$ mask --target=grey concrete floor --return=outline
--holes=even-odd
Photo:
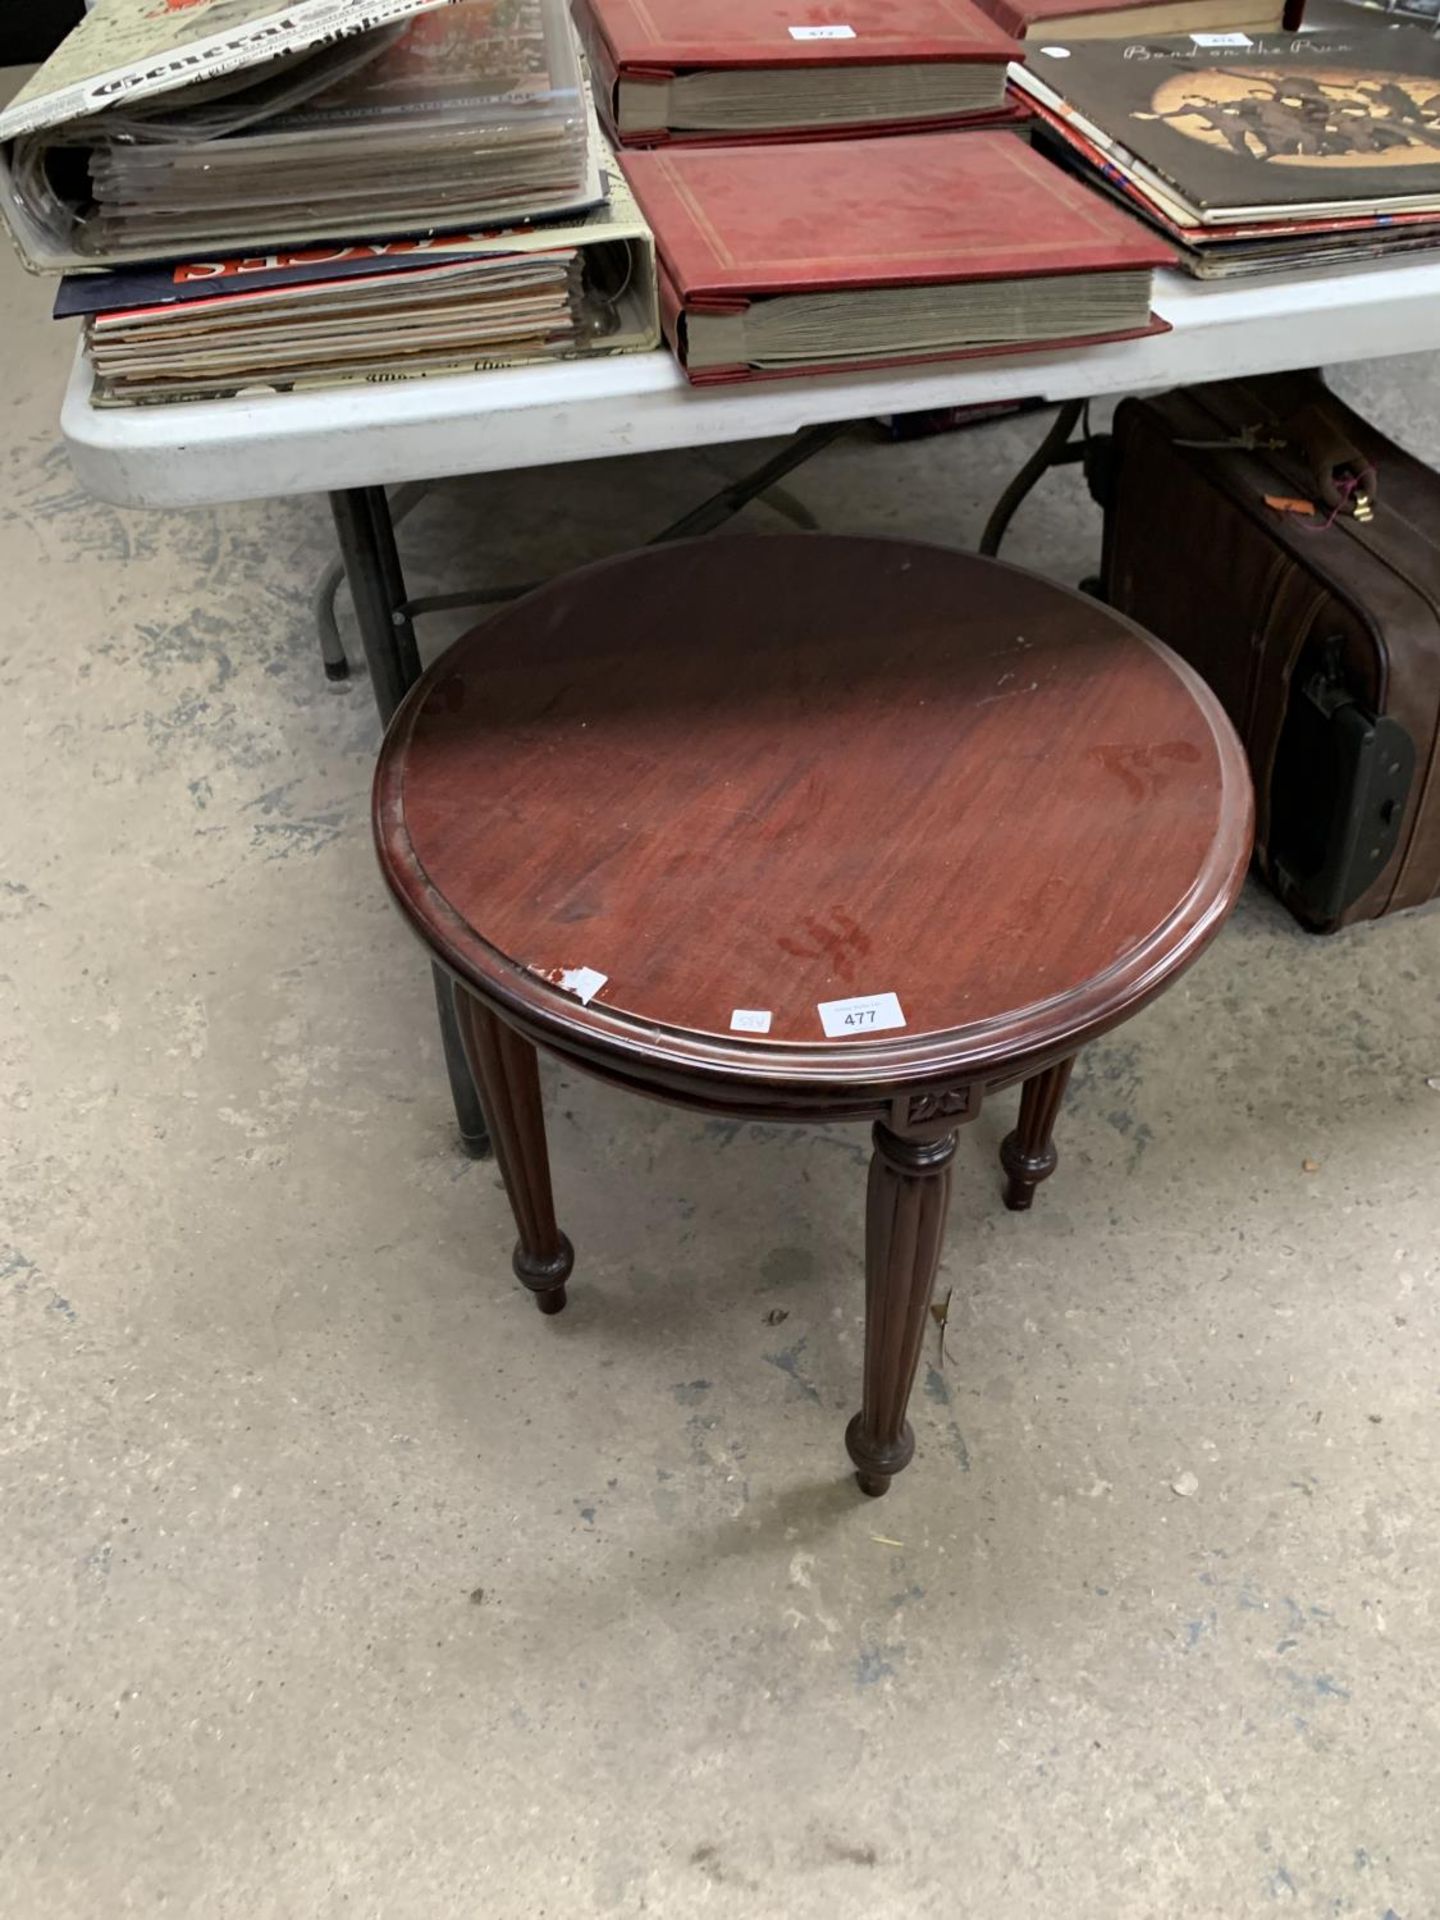
[[[0,269],[0,462],[3,1072],[4,1539],[0,1563],[0,1912],[17,1920],[86,1915],[323,1916],[1064,1916],[1064,1920],[1299,1914],[1418,1920],[1440,1913],[1437,1333],[1440,916],[1429,913],[1315,942],[1257,892],[1185,984],[1087,1056],[1063,1121],[1061,1170],[1027,1219],[997,1205],[1002,1101],[965,1138],[942,1288],[954,1287],[948,1350],[922,1366],[916,1462],[883,1504],[855,1494],[840,1441],[859,1389],[863,1135],[708,1125],[560,1075],[548,1078],[560,1206],[579,1253],[570,1312],[545,1322],[509,1279],[510,1230],[495,1170],[454,1154],[424,965],[376,881],[365,808],[377,728],[364,683],[337,697],[319,675],[307,599],[331,537],[316,499],[155,517],[89,501],[70,478],[55,426],[71,335],[46,321],[47,288]],[[636,541],[750,458],[735,450],[444,486],[411,525],[417,587],[476,566],[521,578]],[[794,483],[825,524],[969,542],[1035,421],[902,448],[839,444]],[[1009,553],[1072,580],[1093,565],[1098,520],[1069,475],[1026,508]],[[1431,366],[1362,368],[1348,385],[1420,447],[1440,450]]]

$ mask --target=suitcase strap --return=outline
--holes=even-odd
[[[1440,621],[1440,598],[1417,573],[1403,550],[1406,543],[1436,549],[1435,531],[1405,518],[1393,501],[1376,520],[1373,509],[1379,486],[1376,475],[1375,490],[1368,493],[1369,514],[1332,510],[1325,529],[1357,542],[1432,607]],[[1267,465],[1278,481],[1294,492],[1316,483],[1310,457],[1296,458],[1297,450],[1287,439],[1275,450],[1262,444],[1260,437],[1280,438],[1287,418],[1244,382],[1229,383],[1229,392],[1240,393],[1260,418],[1256,426],[1231,430],[1227,438],[1216,437],[1210,444],[1215,451],[1247,452]],[[1230,424],[1210,400],[1210,394],[1204,386],[1183,390],[1185,399],[1223,431]],[[1288,544],[1311,538],[1317,529],[1295,519],[1288,530],[1282,523],[1288,517],[1282,510],[1275,515],[1275,531]],[[1350,448],[1352,472],[1357,464],[1374,474],[1374,462],[1331,421],[1335,435],[1328,447]],[[1264,503],[1263,489],[1257,489],[1256,509]],[[1176,447],[1195,443],[1172,437]],[[1245,444],[1252,433],[1257,437],[1253,447]],[[1307,411],[1302,407],[1291,418]]]
[[[1310,406],[1284,422],[1283,433],[1266,433],[1263,423],[1248,424],[1227,437],[1211,439],[1179,437],[1172,444],[1186,450],[1299,454],[1311,488],[1335,516],[1346,511],[1361,524],[1371,521],[1379,489],[1377,470],[1345,437],[1338,424],[1326,419],[1318,406]],[[1293,505],[1312,505],[1298,500]]]

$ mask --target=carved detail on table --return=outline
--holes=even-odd
[[[942,1121],[951,1125],[974,1117],[979,1108],[981,1089],[973,1084],[914,1093],[905,1098],[902,1111],[895,1117],[904,1125],[912,1128]]]

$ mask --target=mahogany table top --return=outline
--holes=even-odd
[[[383,870],[404,911],[457,975],[533,1031],[600,1053],[709,1076],[898,1084],[1058,1051],[1123,1018],[1199,952],[1229,910],[1249,857],[1252,795],[1242,750],[1215,699],[1183,662],[1095,600],[995,561],[907,541],[823,535],[741,536],[652,548],[570,574],[512,605],[457,643],[419,682],[389,730],[376,775],[375,810]],[[821,1008],[854,998],[875,1003],[857,1026]],[[768,1031],[734,1027],[735,1014],[768,1015]]]

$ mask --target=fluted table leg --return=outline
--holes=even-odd
[[[937,1140],[909,1140],[880,1122],[874,1128],[867,1201],[866,1328],[862,1409],[847,1427],[846,1442],[862,1491],[877,1496],[887,1492],[891,1478],[908,1464],[914,1453],[914,1436],[905,1416],[923,1342],[944,1232],[956,1138],[953,1132]]]
[[[1017,1128],[1006,1137],[1001,1146],[1001,1160],[1007,1179],[1003,1202],[1009,1210],[1028,1210],[1032,1204],[1036,1187],[1053,1173],[1059,1158],[1053,1142],[1054,1127],[1075,1061],[1075,1055],[1024,1081]]]
[[[479,1085],[490,1125],[492,1143],[519,1234],[512,1261],[517,1278],[532,1292],[542,1313],[557,1314],[566,1304],[565,1283],[573,1267],[573,1248],[556,1223],[536,1051],[530,1042],[494,1016],[475,996],[460,988],[455,993],[456,1012],[469,1063]]]

